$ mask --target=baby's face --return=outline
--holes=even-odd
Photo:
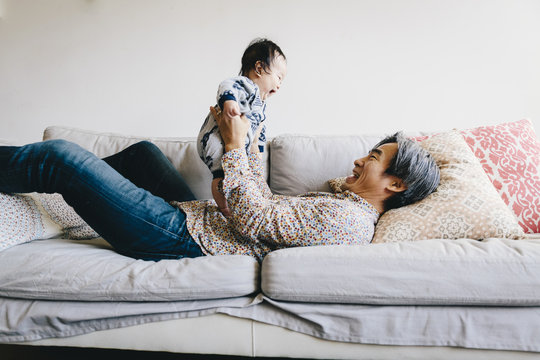
[[[286,61],[282,55],[275,57],[268,71],[261,71],[261,76],[253,80],[259,87],[261,95],[262,100],[266,100],[270,96],[271,96],[278,91],[287,73],[287,65]]]

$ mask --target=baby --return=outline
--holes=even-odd
[[[263,152],[266,140],[265,111],[267,98],[278,91],[287,72],[286,57],[278,45],[268,39],[254,39],[247,48],[242,57],[242,65],[239,76],[234,77],[224,80],[218,87],[216,111],[221,112],[224,119],[245,115],[251,124],[246,140],[246,152],[256,141],[260,152]],[[209,168],[213,175],[212,188],[212,195],[222,213],[226,216],[230,215],[226,200],[220,189],[224,174],[221,164],[221,160],[224,150],[223,144],[215,118],[209,112],[202,126],[197,141],[198,154]]]

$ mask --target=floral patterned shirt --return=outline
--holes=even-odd
[[[379,214],[375,207],[359,196],[349,191],[337,194],[321,192],[312,192],[299,196],[273,195],[264,179],[262,164],[257,154],[247,155],[244,149],[234,149],[223,155],[222,162],[225,174],[223,189],[232,214],[228,219],[223,216],[213,200],[199,200],[172,204],[181,208],[187,214],[187,227],[194,240],[199,244],[203,252],[208,255],[242,254],[256,257],[260,262],[267,253],[280,248],[303,246],[328,245],[354,245],[370,243]]]

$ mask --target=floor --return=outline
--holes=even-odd
[[[229,356],[190,354],[180,354],[164,352],[152,352],[121,350],[107,349],[83,348],[33,346],[13,345],[8,345],[2,344],[0,347],[0,360],[62,360],[66,359],[75,360],[83,359],[104,360],[112,359],[117,360],[121,359],[138,360],[148,359],[157,360],[232,360],[256,359],[256,358],[236,356]],[[281,358],[257,358],[267,360],[277,360]]]

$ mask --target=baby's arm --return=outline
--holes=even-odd
[[[251,103],[255,97],[256,93],[256,87],[250,80],[241,76],[225,79],[218,87],[217,98],[217,102],[220,109],[227,115],[232,116],[244,114],[250,111]],[[230,106],[235,103],[235,112],[226,113],[229,109],[225,109],[226,106]],[[234,103],[225,104],[230,101],[234,101]]]
[[[223,103],[222,110],[222,116],[225,118],[232,118],[235,116],[241,116],[242,114],[238,105],[237,101],[233,100],[228,100]]]

